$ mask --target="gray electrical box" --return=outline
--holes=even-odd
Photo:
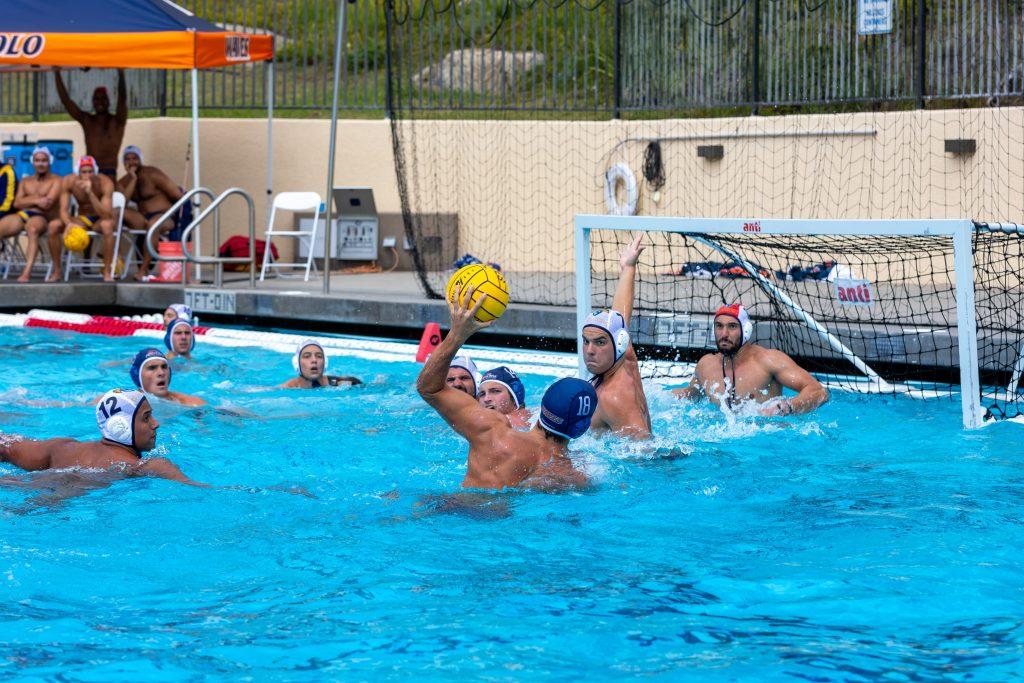
[[[331,237],[336,239],[337,249],[333,251],[336,258],[344,260],[378,260],[378,250],[379,221],[371,188],[347,187],[334,187],[332,193],[335,212],[335,232]]]
[[[324,245],[325,239],[323,222],[322,220],[317,230],[314,248],[314,258],[323,258],[324,254]],[[332,258],[338,258],[339,248],[340,240],[339,242],[337,220],[331,222],[333,230],[331,237],[332,244],[331,248],[332,252]],[[304,239],[296,239],[299,258],[305,259],[308,255],[308,242]],[[303,217],[299,219],[297,229],[304,231],[312,231],[313,217]]]

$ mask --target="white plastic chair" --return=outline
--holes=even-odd
[[[27,256],[21,244],[21,238],[27,239],[27,232],[23,230],[17,235],[0,240],[0,270],[2,270],[2,279],[7,280],[11,269],[22,269],[27,261]],[[45,270],[45,277],[49,279],[54,267],[46,247],[46,231],[41,234],[39,249],[32,271]]]
[[[68,281],[72,269],[83,271],[89,269],[99,269],[99,274],[92,277],[102,277],[103,260],[101,254],[99,258],[86,258],[76,262],[75,252],[65,250],[65,263],[64,280]],[[112,196],[112,205],[115,221],[115,245],[119,243],[123,225],[124,211],[126,204],[126,198],[122,193],[115,191]],[[116,248],[111,261],[111,277],[116,277],[116,269],[119,256]],[[103,236],[97,231],[87,229],[87,233],[91,238]],[[127,273],[127,262],[123,270]]]
[[[281,192],[274,197],[269,223],[265,235],[265,247],[260,277],[260,282],[264,281],[267,268],[286,268],[305,267],[305,281],[309,280],[311,269],[315,271],[316,267],[313,261],[317,230],[322,219],[323,205],[320,195],[314,192]],[[308,241],[308,252],[305,263],[297,262],[286,263],[274,260],[272,254],[272,239],[276,236],[294,236],[300,241]],[[293,212],[313,209],[315,213],[311,230],[274,230],[274,224],[278,209]],[[277,273],[281,277],[285,277],[282,273]]]
[[[115,261],[121,250],[122,236],[125,236],[125,240],[129,245],[123,258],[124,266],[120,279],[125,279],[132,265],[134,265],[136,269],[140,268],[143,260],[143,252],[140,250],[146,248],[144,242],[141,248],[139,246],[139,237],[145,237],[148,233],[148,227],[140,229],[135,229],[128,225],[123,225],[121,229],[117,231],[115,241]],[[174,220],[174,214],[171,220]]]

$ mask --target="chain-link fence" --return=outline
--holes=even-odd
[[[856,30],[857,3],[850,0],[537,0],[360,0],[348,5],[341,107],[347,110],[388,111],[388,89],[418,110],[503,110],[586,112],[615,116],[642,111],[682,111],[736,107],[797,106],[830,103],[980,99],[986,105],[1024,94],[1024,0],[893,0],[893,31],[885,35],[859,36]],[[181,4],[202,17],[232,29],[270,33],[275,36],[275,108],[305,111],[329,109],[337,3],[332,0],[184,0]],[[199,95],[203,110],[256,110],[266,108],[266,65],[256,64],[201,72]],[[7,73],[0,75],[0,115],[38,118],[62,111],[50,73]],[[131,109],[175,112],[192,106],[188,72],[129,72]],[[116,82],[111,72],[71,70],[65,74],[73,97],[85,105],[94,86]]]

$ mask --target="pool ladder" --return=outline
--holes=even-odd
[[[145,246],[151,256],[158,261],[164,261],[214,265],[214,287],[219,288],[223,285],[223,264],[248,264],[250,288],[255,288],[255,208],[252,197],[241,188],[233,187],[215,196],[212,190],[204,187],[197,187],[189,190],[155,221],[146,233]],[[220,245],[220,222],[219,213],[220,205],[233,196],[241,196],[247,204],[249,251],[249,257],[202,256],[190,253],[188,243],[193,233],[212,213],[213,223],[213,245]],[[206,197],[211,203],[198,214],[181,234],[182,256],[174,256],[160,255],[153,247],[153,236],[159,226],[172,217],[187,202],[199,197]],[[182,285],[187,283],[187,266],[182,267]]]

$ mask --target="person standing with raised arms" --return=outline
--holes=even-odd
[[[97,172],[108,177],[114,182],[118,165],[118,156],[123,139],[128,118],[127,91],[124,69],[118,69],[118,83],[117,106],[115,113],[110,114],[110,99],[106,87],[97,87],[92,95],[93,113],[82,111],[69,95],[58,68],[54,67],[54,73],[57,93],[68,114],[81,125],[86,145],[86,154],[96,158],[99,165]]]

